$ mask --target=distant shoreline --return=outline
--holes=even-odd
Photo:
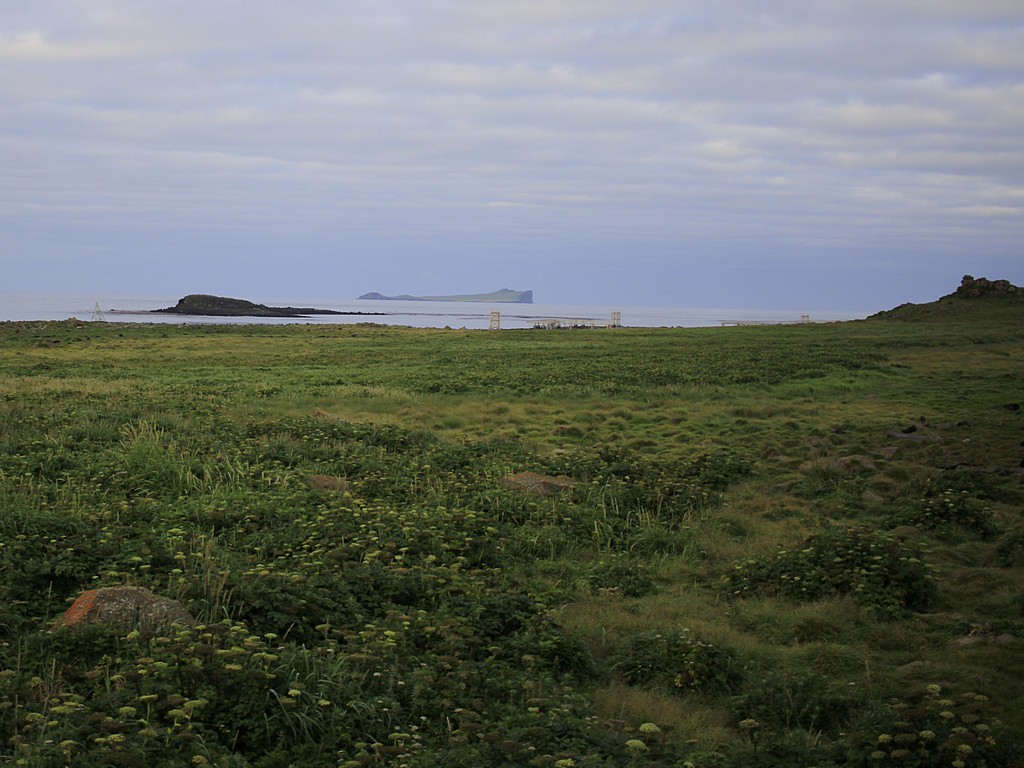
[[[723,321],[797,321],[807,308],[749,308],[613,306],[606,304],[583,305],[562,303],[526,304],[445,303],[435,302],[377,302],[359,301],[354,297],[341,300],[333,298],[290,296],[268,303],[277,306],[329,308],[342,314],[304,317],[263,317],[193,316],[168,313],[152,313],[154,309],[171,306],[177,301],[169,296],[83,293],[77,294],[60,293],[46,294],[0,290],[0,322],[59,321],[72,317],[87,321],[96,317],[94,307],[98,304],[102,315],[112,322],[135,323],[232,323],[277,324],[288,323],[319,324],[352,324],[368,322],[424,328],[489,329],[492,320],[491,311],[500,310],[501,329],[531,328],[535,319],[566,318],[609,318],[612,309],[621,309],[622,325],[651,328],[672,327],[684,328],[719,327]],[[832,322],[862,319],[877,311],[876,307],[853,310],[822,310],[810,307],[813,322]]]
[[[409,295],[387,296],[374,291],[359,296],[357,300],[405,301],[440,302],[471,303],[524,304],[533,304],[533,290],[520,291],[509,289],[502,289],[490,293],[480,294],[433,296],[415,296]]]

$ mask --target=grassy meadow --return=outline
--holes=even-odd
[[[358,325],[206,326],[66,322],[0,324],[0,764],[26,766],[422,767],[459,766],[1008,766],[1024,760],[1024,663],[1023,314],[1019,306],[982,302],[936,319],[728,328],[488,332]],[[87,588],[136,585],[181,602],[196,621],[158,628],[55,627],[54,621]],[[538,496],[506,482],[520,471],[570,479],[560,491]]]

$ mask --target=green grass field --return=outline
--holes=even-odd
[[[32,766],[695,766],[1008,766],[1024,760],[1024,526],[1022,506],[1024,368],[1021,307],[995,301],[914,322],[881,321],[767,327],[490,332],[410,329],[369,325],[187,326],[77,323],[0,323],[0,764]],[[55,628],[55,622],[83,590],[121,585],[145,587],[188,608],[194,625]],[[535,496],[506,482],[519,471],[570,478],[561,491]]]

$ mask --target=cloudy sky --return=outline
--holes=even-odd
[[[364,292],[442,294],[530,288],[543,303],[875,310],[949,294],[965,273],[1024,284],[1024,2],[1012,0],[399,0],[3,0],[0,10],[0,291],[137,293],[172,297],[200,291],[244,297],[355,297]]]

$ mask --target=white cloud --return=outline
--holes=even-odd
[[[111,59],[126,55],[132,51],[128,48],[114,42],[102,41],[53,41],[38,29],[10,35],[0,35],[0,61],[45,62],[79,62],[102,59]]]

